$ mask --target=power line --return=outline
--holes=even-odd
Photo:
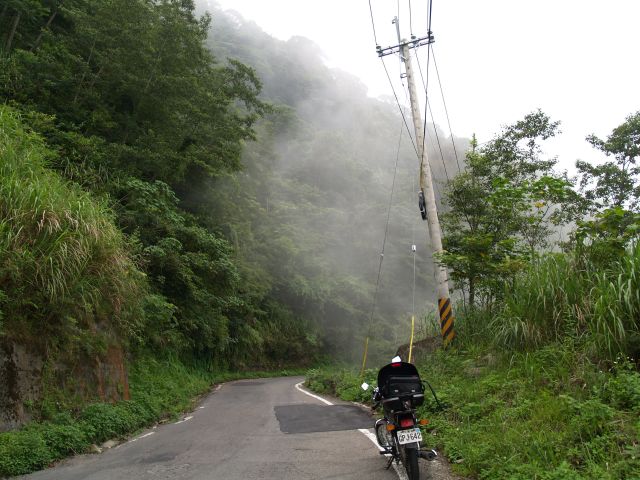
[[[410,35],[413,36],[412,17],[412,11],[411,4],[411,0],[409,0],[408,4],[409,10],[409,17],[410,31]]]
[[[427,53],[426,81],[425,83],[424,81],[425,99],[424,113],[423,126],[423,139],[422,151],[424,152],[425,145],[426,131],[427,110],[428,106],[428,94],[429,74],[430,52],[428,48]],[[428,30],[427,34],[430,39],[432,35],[431,27],[432,15],[432,6],[433,0],[429,0],[428,19]],[[418,60],[418,56],[416,53],[416,57]],[[422,77],[422,71],[421,74]]]
[[[443,166],[446,178],[450,181],[443,152],[436,127],[432,109],[430,107],[430,103],[428,97],[426,97],[425,102],[425,133],[427,133],[426,126],[426,118],[427,110],[429,110],[435,135]],[[426,96],[426,91],[427,87],[425,83],[419,58],[416,51],[416,58],[423,86]]]
[[[428,102],[429,110],[431,118],[435,136],[442,162],[445,175],[448,181],[450,181],[450,177],[449,177],[443,152],[436,126],[434,117],[430,102]]]
[[[436,60],[435,53],[433,50],[433,46],[429,45],[433,59],[435,69],[437,76],[439,86],[446,116],[453,148],[459,173],[461,172],[461,168],[452,130],[449,116],[442,85]]]
[[[400,153],[403,129],[403,125],[401,124],[395,161],[394,164],[394,170],[388,207],[384,234],[378,269],[376,283],[367,333],[361,375],[363,374],[366,363],[368,344],[373,322],[374,315],[379,289],[382,268],[390,220],[390,214],[392,206],[396,180],[398,163]]]
[[[404,125],[408,132],[415,152],[417,157],[419,157],[418,149],[412,135],[411,136],[411,131],[407,122],[406,117],[399,101],[396,91],[385,63],[382,57],[380,57],[383,66],[394,96],[397,105],[403,120]]]
[[[377,47],[378,44],[375,27],[374,20],[373,12],[372,9],[371,0],[369,0],[370,17],[371,17],[372,28],[374,39],[374,41]]]

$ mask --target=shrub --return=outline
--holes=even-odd
[[[11,476],[25,474],[43,468],[55,459],[45,440],[38,431],[30,430],[26,430],[9,434],[4,434],[0,435],[0,475],[7,476]]]

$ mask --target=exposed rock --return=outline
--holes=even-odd
[[[30,412],[24,406],[36,401],[41,397],[42,389],[42,373],[44,362],[40,354],[30,351],[22,345],[7,341],[0,343],[0,432],[16,428],[30,419]]]
[[[119,444],[118,443],[118,442],[114,440],[108,440],[101,445],[101,449],[104,450],[112,448]]]
[[[130,399],[124,351],[117,339],[112,338],[104,353],[89,356],[83,353],[63,352],[58,353],[55,358],[47,358],[44,353],[46,349],[43,342],[39,344],[26,344],[6,339],[0,342],[0,432],[14,429],[31,420],[31,413],[28,407],[41,401],[43,390],[43,374],[46,366],[48,387],[60,388],[69,394],[87,401],[114,401]]]
[[[412,350],[412,357],[413,361],[418,358],[433,352],[442,346],[442,339],[439,335],[438,336],[430,337],[414,342]],[[405,361],[408,359],[409,349],[409,345],[406,344],[399,347],[396,353],[399,356]]]

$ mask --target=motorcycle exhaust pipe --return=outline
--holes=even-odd
[[[426,460],[431,461],[435,460],[438,456],[436,451],[434,450],[422,450],[418,452],[420,458],[422,458]]]

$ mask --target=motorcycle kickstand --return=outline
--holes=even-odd
[[[394,457],[392,456],[390,456],[388,460],[387,464],[385,468],[387,470],[389,470],[394,460]]]

